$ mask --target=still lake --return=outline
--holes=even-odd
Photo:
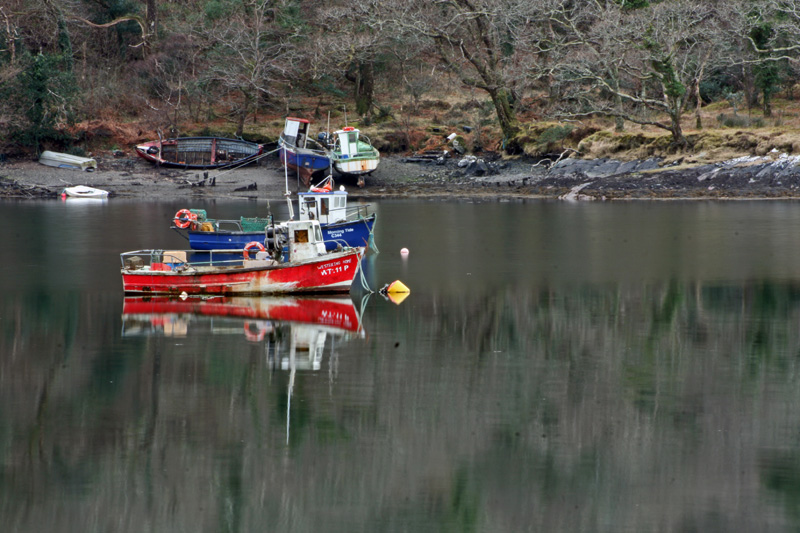
[[[205,208],[212,218],[265,215],[267,202],[227,201],[179,203],[111,199],[106,202],[0,201],[0,225],[3,229],[0,294],[0,522],[3,531],[118,532],[281,531],[482,531],[796,531],[800,526],[800,206],[795,202],[636,202],[626,203],[378,201],[375,237],[379,252],[364,259],[364,277],[373,290],[400,279],[412,292],[400,305],[356,288],[345,302],[295,301],[295,308],[321,307],[324,312],[299,324],[271,316],[223,316],[202,310],[129,306],[121,291],[119,252],[144,248],[185,249],[184,239],[168,228],[174,212],[183,207]],[[241,304],[245,311],[279,307],[275,301],[255,298]],[[270,206],[279,220],[287,211],[277,199]]]

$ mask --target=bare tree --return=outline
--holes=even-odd
[[[552,61],[549,72],[562,91],[559,115],[571,117],[600,114],[620,118],[638,124],[655,126],[669,131],[676,145],[683,146],[687,144],[681,124],[681,117],[693,95],[690,89],[698,83],[713,49],[719,42],[713,37],[719,34],[719,14],[714,2],[697,2],[690,0],[674,0],[651,5],[640,9],[625,9],[612,0],[596,0],[578,8],[568,0],[555,1],[551,14],[553,45],[549,48]]]
[[[273,0],[245,0],[227,4],[227,9],[222,15],[210,22],[209,27],[196,30],[197,34],[207,47],[206,58],[208,62],[207,78],[216,85],[224,98],[233,98],[237,120],[236,135],[242,136],[245,121],[260,100],[269,99],[275,95],[276,79],[283,78],[294,63],[289,29],[276,23],[276,17],[280,15],[281,2]]]
[[[376,29],[374,22],[375,13],[368,4],[353,2],[329,2],[316,9],[314,20],[316,26],[325,30],[316,34],[310,42],[312,50],[310,55],[314,76],[330,75],[346,80],[352,84],[356,113],[361,116],[370,116],[373,108],[377,65],[380,61],[380,56],[389,50],[390,37]]]
[[[507,142],[507,149],[515,151],[514,139],[518,129],[516,110],[517,86],[523,78],[522,74],[528,62],[535,61],[538,49],[530,43],[538,38],[534,22],[544,0],[437,0],[432,2],[409,4],[399,0],[395,2],[376,2],[376,9],[380,9],[386,23],[403,35],[423,36],[433,42],[438,60],[466,86],[485,91],[491,99],[499,125]]]

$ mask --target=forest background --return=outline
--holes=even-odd
[[[568,152],[588,157],[663,157],[717,160],[745,153],[800,152],[798,89],[800,46],[800,0],[330,0],[324,3],[301,0],[5,0],[0,7],[0,157],[34,156],[45,149],[81,154],[129,149],[133,144],[159,136],[204,135],[236,136],[260,142],[275,141],[288,114],[313,119],[319,129],[358,124],[384,153],[441,147],[444,137],[454,131],[470,150],[537,156]]]

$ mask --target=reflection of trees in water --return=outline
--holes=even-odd
[[[369,524],[386,531],[422,522],[456,530],[600,530],[609,523],[635,530],[697,526],[746,529],[798,520],[770,509],[763,492],[791,499],[800,469],[786,467],[781,457],[797,457],[797,400],[800,288],[786,284],[700,285],[675,282],[629,286],[586,286],[431,297],[417,293],[401,306],[368,306],[366,330],[377,333],[339,360],[338,380],[332,387],[327,371],[299,373],[292,401],[292,440],[285,444],[287,374],[270,365],[264,345],[225,335],[182,338],[148,337],[118,342],[118,302],[84,295],[77,302],[28,299],[2,302],[2,336],[0,374],[2,456],[6,465],[0,487],[6,505],[36,503],[43,511],[16,520],[30,529],[47,530],[67,494],[71,496],[71,523],[84,524],[87,514],[127,517],[128,523],[179,524],[197,529],[240,529],[269,520],[277,530],[324,529],[329,523]],[[763,452],[772,448],[788,450],[779,457]],[[713,498],[718,514],[705,514]]]

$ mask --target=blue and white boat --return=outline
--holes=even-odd
[[[285,127],[278,140],[280,160],[285,167],[298,175],[307,188],[310,184],[312,176],[324,173],[330,169],[332,164],[329,152],[327,148],[314,139],[309,139],[309,130],[310,122],[306,119],[287,117],[285,123]]]
[[[347,206],[347,192],[343,190],[332,190],[330,177],[325,179],[319,187],[313,187],[307,192],[298,193],[298,220],[319,220],[326,249],[333,250],[340,246],[359,247],[374,247],[372,236],[377,215],[368,204],[353,206]],[[271,237],[272,217],[252,218],[242,217],[238,220],[216,220],[207,218],[204,210],[181,209],[174,217],[174,228],[185,230],[191,250],[220,250],[233,249],[240,250],[253,241],[262,242]]]

